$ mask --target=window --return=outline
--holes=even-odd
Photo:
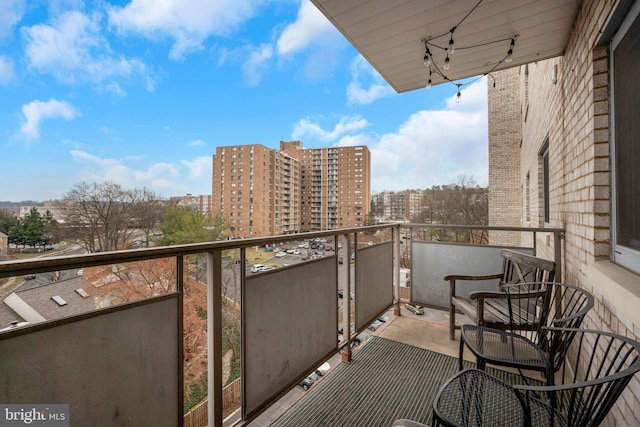
[[[525,183],[525,195],[524,199],[525,203],[525,220],[528,225],[531,221],[530,216],[530,184],[531,186],[530,179],[530,174],[531,173],[527,172]]]
[[[550,221],[549,212],[549,141],[547,136],[540,151],[541,161],[541,179],[542,215],[543,223],[547,225]]]
[[[640,70],[640,2],[636,2],[631,11],[612,40],[610,52],[611,103],[612,167],[612,211],[613,215],[612,230],[613,258],[616,262],[640,273],[640,188],[637,184],[640,180],[640,169],[637,165],[640,161],[640,123],[637,119],[637,100],[640,93],[640,82],[637,78],[637,74]]]

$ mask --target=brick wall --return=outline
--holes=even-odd
[[[488,78],[488,105],[491,112],[488,118],[489,146],[489,163],[488,167],[489,175],[489,226],[521,226],[522,207],[520,195],[519,173],[521,132],[520,95],[518,88],[519,69],[514,68],[494,73],[496,86],[493,87],[494,80]],[[521,246],[521,234],[498,231],[490,231],[490,244]]]
[[[610,331],[638,339],[640,335],[640,291],[636,290],[640,277],[610,262],[611,249],[609,111],[608,40],[598,40],[605,31],[612,28],[609,22],[617,4],[627,7],[628,3],[609,0],[581,2],[567,45],[564,56],[519,67],[519,86],[522,133],[522,146],[520,150],[520,167],[518,179],[522,189],[519,200],[515,195],[512,203],[518,203],[524,208],[520,218],[524,226],[543,227],[543,215],[541,147],[548,140],[549,147],[549,175],[550,227],[565,227],[566,233],[563,250],[563,281],[581,286],[595,294],[595,306],[584,322],[583,327]],[[614,426],[640,425],[640,382],[636,376],[619,399],[604,424]],[[538,253],[545,258],[553,258],[552,240],[540,238],[537,242]],[[490,117],[495,107],[489,97]],[[503,208],[490,204],[490,211]],[[490,150],[494,137],[490,134]],[[511,161],[511,156],[506,153],[506,160]],[[499,110],[495,114],[505,114]]]

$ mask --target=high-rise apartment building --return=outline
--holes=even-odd
[[[280,150],[273,150],[259,144],[218,147],[213,158],[212,204],[214,213],[221,212],[229,222],[233,235],[237,237],[254,237],[360,226],[365,224],[370,204],[370,153],[367,146],[303,149],[300,141],[281,142]]]
[[[212,210],[211,203],[212,195],[196,195],[188,194],[185,196],[176,198],[178,206],[184,206],[189,207],[194,210],[194,211],[206,216],[212,216]]]
[[[388,191],[377,193],[372,196],[375,206],[377,218],[383,221],[410,221],[421,210],[423,194],[423,190],[406,190],[398,192]]]

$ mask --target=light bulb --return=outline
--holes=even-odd
[[[443,69],[448,70],[449,70],[450,66],[450,60],[448,56],[445,59],[444,66],[443,64]]]
[[[429,79],[425,87],[426,89],[430,89],[432,85],[432,81],[433,80]]]
[[[505,62],[508,63],[512,62],[513,58],[512,57],[513,52],[512,49],[509,49],[508,53],[505,59]]]
[[[455,101],[456,103],[460,103],[461,101],[461,92],[458,91],[456,97]]]
[[[449,42],[448,49],[448,54],[451,55],[455,52],[454,42],[452,37],[451,37]]]
[[[431,59],[429,54],[425,54],[424,59],[424,65],[425,67],[429,67],[431,64]]]

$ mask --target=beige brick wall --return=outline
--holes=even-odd
[[[496,85],[493,87],[494,80],[488,78],[488,105],[491,112],[488,118],[489,146],[489,163],[488,167],[489,175],[489,226],[509,226],[520,227],[522,212],[521,189],[519,178],[521,128],[520,95],[518,88],[520,70],[516,68],[507,70],[494,73]],[[517,246],[521,246],[521,233],[498,231],[490,231],[489,244]]]
[[[608,41],[600,39],[618,2],[611,0],[582,1],[568,41],[564,56],[534,63],[519,68],[519,85],[522,139],[518,180],[522,190],[512,201],[523,207],[519,218],[524,226],[543,227],[541,148],[548,137],[550,168],[550,217],[549,226],[565,228],[566,234],[562,250],[563,264],[563,281],[581,286],[595,294],[595,306],[584,322],[584,327],[609,331],[636,338],[640,338],[640,291],[638,287],[640,276],[610,262],[611,249],[609,111]],[[619,399],[604,424],[612,426],[640,426],[640,382],[636,376]],[[539,238],[537,242],[538,253],[545,258],[553,259],[553,239]],[[495,113],[490,90],[489,105],[490,116]],[[491,202],[490,211],[502,208]],[[490,133],[490,150],[496,136]],[[505,161],[512,161],[512,155],[505,153]]]

